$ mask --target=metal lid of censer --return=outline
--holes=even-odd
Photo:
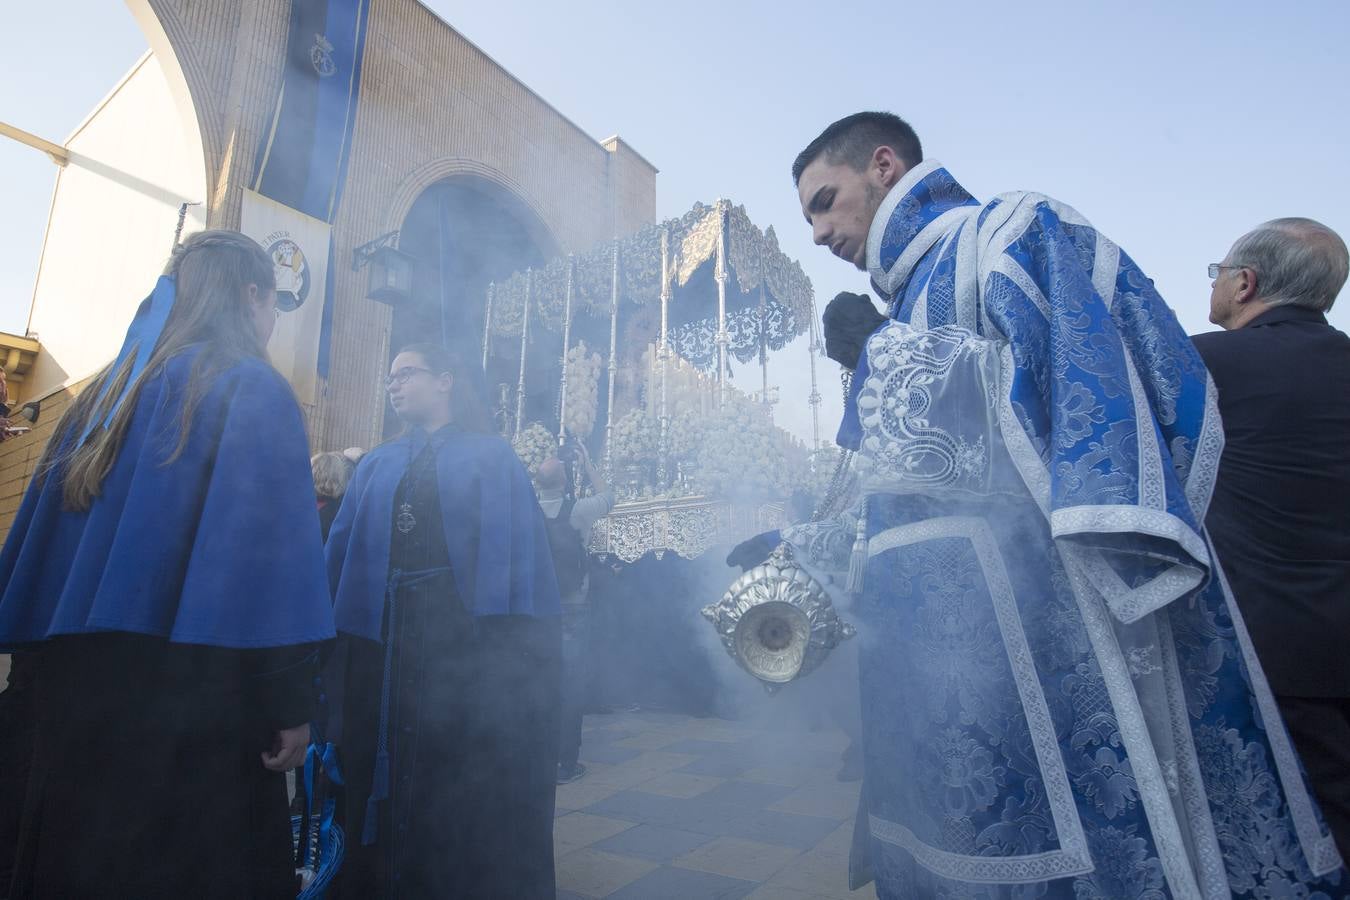
[[[746,572],[732,584],[721,600],[702,609],[702,614],[717,630],[729,655],[751,674],[762,681],[770,694],[789,681],[815,670],[841,641],[855,635],[853,626],[839,619],[825,590],[816,579],[796,564],[790,545],[783,543],[761,564]]]

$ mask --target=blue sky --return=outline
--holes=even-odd
[[[914,124],[929,156],[940,160],[978,197],[1016,189],[1038,190],[1071,204],[1125,248],[1156,282],[1190,332],[1208,330],[1206,263],[1219,260],[1236,237],[1259,221],[1286,215],[1309,215],[1350,236],[1350,125],[1344,112],[1350,82],[1350,4],[1325,0],[1278,4],[1249,2],[948,2],[943,4],[729,0],[655,4],[606,0],[457,2],[435,0],[430,7],[597,139],[618,132],[658,167],[658,216],[665,217],[720,196],[745,204],[756,223],[775,226],[785,251],[803,262],[822,305],[839,290],[865,290],[866,277],[812,245],[788,174],[792,158],[826,123],[862,108],[891,109]],[[109,0],[47,0],[7,7],[0,43],[0,118],[60,142],[142,53],[146,45],[125,7]],[[43,155],[0,141],[0,195],[6,200],[0,240],[0,330],[23,331],[55,170]],[[802,433],[803,414],[786,406],[802,395],[801,350],[777,360],[772,378],[785,392],[780,417]],[[1350,329],[1350,299],[1343,298],[1331,321]],[[833,367],[824,366],[825,393],[832,398]]]

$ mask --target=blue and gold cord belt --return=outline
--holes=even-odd
[[[448,566],[412,571],[395,570],[391,572],[386,590],[387,616],[388,625],[385,637],[385,648],[377,744],[371,792],[366,807],[362,833],[362,844],[368,846],[375,843],[378,835],[378,803],[389,797],[390,763],[388,747],[389,741],[389,721],[391,701],[394,634],[397,592],[402,588],[411,587],[452,571]]]

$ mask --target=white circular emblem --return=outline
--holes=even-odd
[[[273,262],[276,281],[277,307],[281,312],[291,312],[303,305],[309,294],[311,280],[310,271],[305,255],[297,243],[287,236],[275,241],[266,249]]]

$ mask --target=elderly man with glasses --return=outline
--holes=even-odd
[[[1211,321],[1225,329],[1193,338],[1215,382],[1226,441],[1207,521],[1209,532],[1276,698],[1343,856],[1350,850],[1350,529],[1345,525],[1350,495],[1350,339],[1324,318],[1348,277],[1347,244],[1331,229],[1309,219],[1287,218],[1267,222],[1239,239],[1222,262],[1209,265]]]

